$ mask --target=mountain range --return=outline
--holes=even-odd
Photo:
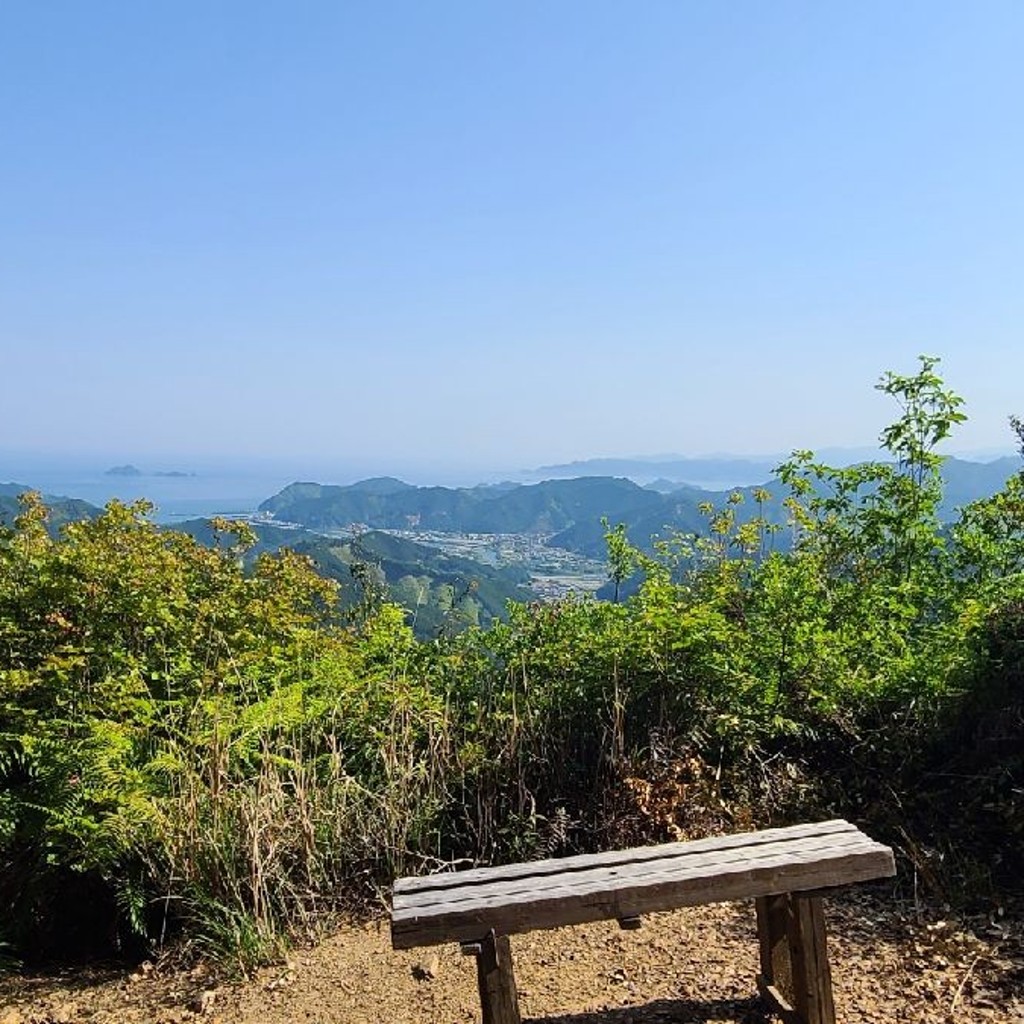
[[[547,545],[601,560],[606,552],[602,519],[625,524],[631,542],[648,550],[656,537],[669,531],[700,532],[707,526],[702,504],[720,508],[734,492],[743,498],[735,507],[739,522],[761,514],[771,522],[785,523],[784,486],[768,478],[763,485],[711,490],[659,476],[646,486],[621,477],[595,476],[547,480],[533,484],[504,483],[462,488],[411,485],[392,477],[376,477],[345,486],[295,482],[263,502],[259,511],[272,520],[253,523],[258,539],[248,558],[286,546],[313,559],[319,571],[341,583],[344,603],[356,605],[366,587],[380,586],[405,607],[416,630],[422,637],[471,624],[486,625],[503,615],[508,600],[533,600],[529,574],[523,567],[495,567],[384,531],[392,530],[473,534],[524,534],[545,536]],[[947,487],[941,514],[950,519],[956,507],[997,492],[1020,467],[1019,458],[1008,457],[985,463],[949,458],[942,467]],[[100,510],[82,499],[45,495],[50,511],[49,528],[55,535],[66,522],[98,515]],[[29,487],[0,483],[0,525],[11,523],[20,510],[17,496]],[[205,544],[216,543],[209,519],[196,519],[165,528],[185,531]],[[771,496],[759,506],[757,496],[761,486]],[[667,463],[658,463],[660,475]]]
[[[294,483],[260,505],[260,511],[317,530],[345,529],[354,524],[364,524],[370,528],[431,530],[469,533],[556,533],[579,522],[604,515],[614,519],[632,518],[663,505],[663,497],[626,479],[607,477],[585,477],[576,479],[547,481],[534,485],[479,486],[471,488],[415,487],[391,478],[377,478],[346,486]]]
[[[786,519],[782,499],[786,491],[780,481],[768,479],[761,485],[712,490],[660,478],[646,488],[626,478],[594,476],[527,484],[464,488],[416,487],[393,478],[376,478],[345,486],[313,483],[293,483],[261,504],[260,511],[280,520],[299,524],[311,530],[346,530],[357,524],[365,528],[477,533],[514,533],[547,535],[549,544],[593,557],[602,557],[604,549],[602,518],[626,525],[629,538],[638,546],[648,547],[652,537],[667,530],[700,531],[704,522],[701,504],[722,505],[734,491],[744,496],[736,514],[741,522],[760,513],[780,524]],[[941,513],[950,519],[956,507],[998,491],[1021,464],[1015,456],[979,464],[950,457],[942,468],[947,487]],[[754,496],[759,487],[768,491],[772,498],[759,510]]]

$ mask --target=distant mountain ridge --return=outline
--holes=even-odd
[[[698,483],[713,481],[724,487],[752,484],[769,478],[784,457],[743,458],[730,456],[716,457],[679,457],[625,458],[596,458],[540,467],[528,475],[548,479],[561,479],[588,476],[607,476],[624,477],[643,483],[659,479]]]
[[[56,536],[62,526],[69,522],[97,517],[101,512],[99,508],[84,500],[57,495],[43,494],[42,497],[49,510],[47,528],[52,535]],[[36,490],[24,484],[9,482],[0,484],[0,525],[10,526],[21,511],[19,496]]]
[[[348,486],[293,483],[260,505],[260,511],[313,529],[343,530],[356,523],[379,529],[413,529],[473,533],[557,533],[590,516],[631,517],[660,506],[662,497],[624,478],[588,477],[509,487],[478,486],[473,488],[411,487],[383,492],[378,487],[366,488],[363,482]]]
[[[772,495],[761,511],[770,521],[782,523],[787,519],[781,501],[787,491],[779,481],[765,478],[759,485],[711,490],[663,479],[657,480],[657,490],[620,477],[579,477],[497,489],[486,487],[460,488],[396,486],[400,481],[364,481],[350,486],[294,483],[260,505],[261,511],[313,530],[345,530],[356,524],[378,529],[410,529],[471,533],[524,533],[553,535],[548,543],[593,557],[601,557],[604,548],[602,518],[625,523],[629,537],[639,546],[648,547],[652,537],[668,530],[701,531],[706,520],[700,509],[701,503],[721,504],[736,490],[746,499],[737,511],[740,522],[758,514],[755,491],[760,485]],[[997,492],[1020,467],[1017,457],[1008,457],[986,464],[951,458],[945,462],[946,496],[941,512],[948,519],[956,507]]]
[[[678,481],[715,490],[756,484],[772,477],[776,468],[791,457],[789,452],[743,456],[730,454],[695,456],[673,454],[621,457],[600,457],[544,466],[523,473],[522,477],[531,482],[543,479],[562,479],[596,475],[624,476],[648,487],[659,481]],[[815,456],[820,462],[839,467],[878,459],[885,455],[876,446],[815,449]],[[959,460],[980,464],[1003,458],[1002,454],[983,459],[960,455]]]

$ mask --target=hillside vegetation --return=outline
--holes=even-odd
[[[583,520],[599,520],[601,514],[621,519],[662,507],[662,497],[625,479],[605,477],[585,477],[571,480],[554,480],[527,486],[458,488],[415,487],[393,480],[393,489],[380,489],[380,481],[367,481],[347,486],[295,483],[261,504],[260,510],[313,529],[338,529],[357,523],[381,529],[407,529],[412,526],[425,530],[496,533],[555,533]]]
[[[337,582],[318,575],[307,558],[286,549],[245,562],[251,529],[218,521],[219,547],[152,525],[146,504],[111,504],[98,518],[68,524],[58,539],[47,532],[45,505],[27,498],[15,526],[0,535],[0,948],[10,959],[148,946],[178,935],[247,969],[355,898],[375,898],[396,874],[558,853],[829,814],[849,816],[898,848],[904,878],[949,900],[986,898],[1020,879],[1024,861],[1024,706],[1024,477],[942,523],[942,460],[934,450],[963,418],[960,402],[925,358],[913,376],[885,375],[879,386],[899,403],[899,418],[881,433],[889,461],[834,469],[801,452],[780,468],[786,524],[780,525],[738,496],[703,511],[700,531],[667,536],[648,551],[634,547],[606,508],[610,574],[619,583],[641,569],[644,582],[628,601],[512,605],[507,622],[419,643],[397,608],[368,589],[365,600],[343,607]],[[513,490],[502,521],[509,530],[538,512]]]
[[[406,620],[417,637],[424,640],[474,627],[486,627],[507,617],[508,602],[535,600],[527,571],[517,567],[493,567],[471,558],[452,556],[435,548],[380,531],[368,531],[343,539],[331,538],[306,530],[286,529],[262,522],[251,526],[251,539],[243,555],[246,566],[252,566],[259,557],[286,547],[309,560],[317,573],[338,583],[338,609],[351,614],[388,599],[405,610]],[[211,520],[195,520],[172,527],[211,547],[218,544],[220,536]]]

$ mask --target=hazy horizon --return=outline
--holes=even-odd
[[[240,481],[278,479],[284,484],[303,480],[327,484],[347,484],[374,477],[395,477],[417,485],[462,486],[508,481],[523,482],[539,479],[544,472],[578,466],[584,470],[598,462],[632,462],[651,466],[651,479],[662,464],[685,461],[710,461],[771,464],[787,458],[791,452],[681,452],[635,453],[628,455],[594,455],[564,461],[518,466],[474,466],[428,462],[393,462],[359,459],[266,458],[205,453],[158,455],[111,453],[84,454],[7,452],[0,450],[0,483],[23,483],[35,485],[33,479],[93,480],[104,477],[123,486],[141,486],[150,481],[165,481],[165,487],[183,479],[165,474],[185,473],[187,479]],[[839,465],[886,456],[876,445],[851,445],[810,450],[821,460]],[[976,462],[988,462],[1017,455],[1011,445],[1004,448],[968,451],[950,448],[945,454]],[[129,464],[141,472],[139,477],[117,477],[108,470]]]

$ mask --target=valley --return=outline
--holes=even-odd
[[[555,600],[572,593],[593,594],[608,581],[607,566],[602,559],[581,554],[550,544],[552,534],[503,534],[407,530],[381,530],[380,532],[418,544],[435,548],[449,555],[478,562],[482,565],[498,569],[515,568],[528,573],[530,589],[542,600]],[[339,530],[337,536],[347,536]]]

